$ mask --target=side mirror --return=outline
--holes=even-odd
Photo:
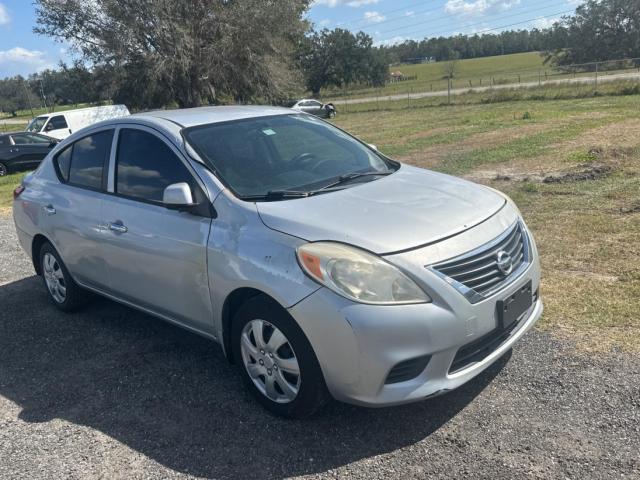
[[[378,151],[378,149],[376,145],[372,144],[368,144],[368,146],[372,149],[376,151]]]
[[[194,206],[192,193],[189,186],[185,181],[167,186],[163,193],[163,203],[166,208],[178,210],[185,210]]]

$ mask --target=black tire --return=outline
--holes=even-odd
[[[330,110],[328,113],[328,118],[331,118],[329,119],[335,118],[336,114],[336,111],[334,110]]]
[[[90,296],[88,292],[77,285],[71,276],[60,256],[53,246],[49,243],[44,243],[41,248],[39,256],[39,265],[41,270],[44,285],[47,290],[51,302],[60,310],[66,312],[74,312],[85,306],[88,301]],[[47,282],[47,276],[44,263],[47,255],[53,256],[57,262],[58,268],[62,275],[66,291],[64,300],[60,301],[55,298]]]
[[[0,177],[2,177],[8,174],[8,170],[5,164],[4,164],[0,162]]]
[[[317,412],[331,398],[326,386],[322,372],[317,359],[309,341],[295,321],[281,306],[271,299],[260,294],[246,302],[238,311],[233,319],[231,335],[233,356],[245,384],[259,403],[273,414],[287,418],[302,418],[310,416]],[[296,398],[288,403],[278,403],[270,399],[257,388],[246,369],[242,356],[240,342],[243,329],[247,323],[257,319],[264,320],[278,329],[283,333],[294,351],[300,370],[300,384]]]

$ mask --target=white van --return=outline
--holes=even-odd
[[[128,108],[124,105],[112,105],[108,106],[92,107],[42,115],[35,118],[28,124],[26,131],[36,133],[41,133],[53,138],[64,139],[76,131],[82,128],[101,121],[130,115]]]

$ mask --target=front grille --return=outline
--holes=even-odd
[[[480,248],[462,256],[437,264],[432,267],[436,272],[455,281],[482,296],[486,296],[491,292],[496,290],[511,280],[522,265],[528,261],[528,248],[522,227],[519,222],[499,237]],[[511,258],[511,270],[505,273],[498,268],[498,256],[502,252],[506,252]]]
[[[385,384],[389,384],[398,383],[413,379],[422,373],[431,359],[431,355],[427,355],[418,357],[398,363],[392,368],[387,377]]]

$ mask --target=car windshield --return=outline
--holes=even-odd
[[[195,150],[216,172],[221,179],[240,197],[254,197],[267,196],[275,192],[293,192],[301,194],[313,192],[326,187],[335,187],[348,177],[360,178],[364,181],[372,181],[378,178],[375,173],[385,174],[396,169],[395,164],[347,134],[327,123],[307,115],[277,115],[192,127],[185,131],[185,139]],[[356,183],[349,181],[339,187],[345,188]]]
[[[49,117],[38,117],[34,119],[27,125],[26,131],[31,132],[40,132],[44,126],[48,118]]]

